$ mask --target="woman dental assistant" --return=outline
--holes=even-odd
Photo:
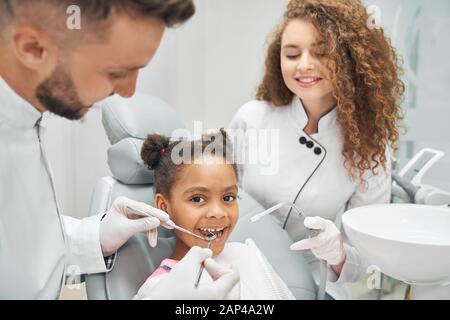
[[[318,259],[326,260],[331,267],[327,289],[328,294],[335,298],[350,298],[346,283],[356,281],[366,273],[365,265],[354,248],[344,242],[344,237],[341,233],[339,218],[341,213],[353,207],[390,202],[391,184],[389,145],[394,145],[398,138],[398,122],[401,118],[400,101],[404,91],[404,86],[399,77],[398,57],[381,29],[368,27],[369,16],[359,0],[291,0],[283,19],[270,40],[266,62],[265,74],[257,92],[257,101],[250,102],[241,107],[232,121],[229,129],[239,129],[245,132],[278,132],[277,145],[269,145],[267,141],[258,141],[258,147],[264,146],[276,151],[277,155],[270,163],[279,169],[273,174],[264,174],[265,162],[252,163],[244,161],[240,168],[243,188],[267,208],[282,202],[295,203],[307,217],[304,221],[291,209],[278,210],[275,216],[296,242],[290,249],[304,251],[318,282]],[[252,148],[247,139],[238,140],[238,158],[247,159]],[[307,238],[304,226],[324,231],[316,238],[298,241]]]

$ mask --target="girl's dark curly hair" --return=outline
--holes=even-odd
[[[271,103],[278,107],[288,105],[295,95],[288,89],[283,79],[280,62],[282,35],[289,22],[296,19],[304,19],[311,22],[316,27],[324,41],[325,56],[328,62],[326,66],[330,71],[334,97],[337,103],[338,120],[344,139],[343,155],[348,172],[352,178],[362,178],[363,172],[369,169],[373,171],[381,165],[386,169],[386,149],[389,145],[395,148],[399,137],[399,123],[403,116],[400,105],[406,88],[401,80],[401,60],[381,28],[368,28],[370,17],[360,0],[290,0],[282,22],[276,29],[269,42],[265,74],[257,92],[257,99]]]
[[[200,140],[177,140],[173,141],[168,137],[157,134],[150,134],[145,141],[141,150],[141,157],[146,165],[150,170],[154,170],[154,182],[155,194],[160,193],[169,200],[170,198],[170,191],[178,179],[181,172],[185,165],[195,163],[196,157],[200,157],[209,153],[216,157],[221,157],[226,164],[231,164],[238,180],[238,171],[233,157],[232,144],[223,128],[216,133],[204,134]],[[180,158],[184,162],[178,162]]]

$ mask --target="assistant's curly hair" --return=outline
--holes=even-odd
[[[389,145],[395,148],[399,135],[399,123],[403,116],[400,106],[406,88],[400,78],[402,61],[381,28],[368,28],[368,22],[370,18],[360,0],[290,0],[282,22],[276,29],[269,42],[265,74],[257,92],[257,99],[269,102],[278,107],[288,105],[292,100],[294,95],[288,88],[283,79],[280,62],[282,35],[289,22],[295,19],[305,19],[313,24],[319,32],[325,44],[325,56],[328,60],[327,67],[330,71],[334,97],[337,103],[338,120],[344,139],[343,155],[346,167],[352,178],[362,178],[363,172],[369,169],[373,171],[381,165],[386,169],[387,160],[385,152]]]

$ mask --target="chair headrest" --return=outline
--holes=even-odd
[[[103,125],[109,140],[112,145],[108,150],[108,164],[114,177],[121,182],[127,184],[149,184],[153,183],[153,172],[145,166],[140,156],[140,152],[143,142],[149,133],[156,133],[171,136],[174,131],[178,129],[184,129],[185,127],[176,111],[165,102],[157,98],[143,94],[137,94],[130,98],[122,98],[118,96],[113,96],[105,100],[101,103],[102,107]]]

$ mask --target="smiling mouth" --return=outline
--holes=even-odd
[[[197,233],[204,237],[207,237],[211,235],[212,234],[216,235],[216,237],[215,241],[218,240],[220,240],[226,231],[229,227],[217,227],[215,228],[198,228],[196,229]]]
[[[312,84],[319,82],[319,81],[323,79],[319,77],[303,77],[299,78],[296,78],[296,81],[300,82],[299,83],[307,85]]]

